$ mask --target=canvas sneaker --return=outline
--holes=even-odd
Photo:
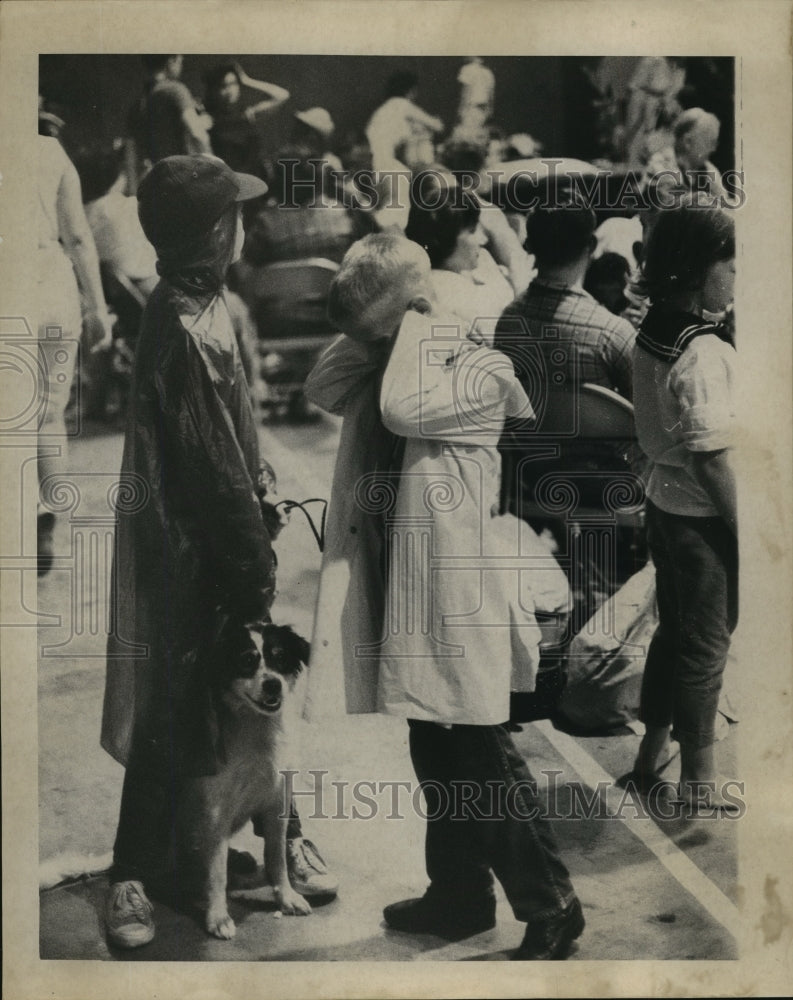
[[[315,846],[310,840],[301,837],[287,840],[286,845],[287,865],[289,880],[294,890],[305,897],[316,897],[321,896],[332,897],[336,895],[338,888],[338,882],[330,873],[327,866]]]
[[[147,944],[154,938],[155,928],[153,917],[153,908],[144,891],[142,884],[138,881],[125,881],[112,884],[109,888],[105,903],[105,920],[108,939],[113,944],[122,948],[134,948]]]

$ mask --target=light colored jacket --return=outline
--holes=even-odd
[[[510,690],[533,690],[539,633],[534,617],[535,600],[550,611],[568,603],[565,577],[529,528],[513,518],[496,517],[500,462],[496,447],[505,414],[528,417],[532,410],[506,356],[463,340],[456,325],[408,312],[385,372],[379,400],[384,422],[377,417],[378,366],[370,348],[340,337],[324,354],[306,384],[308,398],[344,418],[329,512],[316,615],[306,716],[346,709],[350,712],[379,711],[436,721],[490,724],[507,720]],[[387,431],[408,439],[400,472],[393,461],[395,439]],[[390,567],[386,603],[384,541],[388,539]]]
[[[309,719],[330,715],[376,711],[377,660],[355,656],[357,646],[373,643],[381,637],[385,588],[382,516],[365,509],[356,500],[356,486],[364,476],[374,474],[391,464],[397,439],[382,426],[377,403],[380,373],[384,365],[383,342],[379,346],[358,344],[342,334],[326,349],[305,382],[304,393],[309,400],[329,412],[343,416],[343,420],[326,523],[325,540],[312,639],[312,651],[304,714]]]
[[[567,603],[567,583],[551,555],[539,545],[534,533],[517,519],[498,517],[500,458],[497,447],[506,416],[529,419],[533,412],[509,360],[501,352],[473,344],[439,319],[408,313],[399,333],[381,384],[380,406],[385,427],[407,439],[394,507],[388,517],[389,568],[387,614],[379,662],[378,709],[391,714],[448,724],[491,725],[508,720],[510,690],[533,691],[538,660],[539,630],[535,618],[534,572],[542,589],[551,573],[554,609]]]

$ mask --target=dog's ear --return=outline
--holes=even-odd
[[[303,665],[308,666],[310,657],[310,643],[303,637],[298,634],[293,632],[298,658]]]
[[[258,668],[261,658],[247,627],[238,620],[227,617],[223,621],[216,635],[215,641],[210,651],[210,678],[213,682],[222,684],[233,678],[253,676]]]
[[[266,662],[271,668],[284,675],[297,675],[301,670],[303,664],[307,665],[310,654],[310,644],[289,626],[267,625],[262,633],[265,656]]]

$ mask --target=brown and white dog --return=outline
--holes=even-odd
[[[265,874],[274,890],[278,906],[284,914],[304,915],[311,912],[310,904],[289,885],[286,858],[286,832],[289,804],[285,801],[283,769],[294,763],[283,759],[288,743],[284,714],[296,682],[309,656],[309,644],[289,627],[269,624],[250,626],[231,621],[225,624],[218,642],[211,681],[215,689],[222,763],[216,774],[188,779],[179,802],[179,824],[183,867],[205,913],[206,931],[225,940],[235,935],[235,925],[227,910],[227,857],[230,837],[255,815],[261,820],[265,839]]]

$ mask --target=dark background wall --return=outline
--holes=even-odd
[[[463,57],[345,56],[270,55],[240,57],[249,75],[287,87],[293,97],[280,113],[260,119],[266,147],[276,148],[286,132],[287,119],[292,112],[317,105],[327,108],[336,123],[338,137],[362,128],[381,100],[386,79],[397,70],[413,70],[420,79],[419,103],[450,126],[455,120],[459,88],[456,79]],[[584,66],[591,70],[600,62],[600,58],[534,57],[487,57],[486,62],[496,75],[496,104],[494,121],[508,133],[528,132],[543,143],[545,154],[589,158],[596,155],[591,88],[584,74]],[[68,122],[67,145],[98,134],[108,138],[124,134],[129,107],[141,92],[144,76],[138,55],[58,55],[40,57],[40,90],[52,108]],[[691,60],[691,73],[710,83],[711,93],[704,93],[702,104],[723,119],[722,140],[715,162],[723,169],[732,165],[734,137],[732,126],[733,88],[732,59]],[[182,79],[195,96],[203,98],[203,75],[210,66],[229,60],[227,55],[186,55]],[[617,86],[625,86],[637,59],[611,57]],[[703,68],[705,63],[719,65],[719,80],[715,86]],[[252,102],[256,92],[244,91]]]

